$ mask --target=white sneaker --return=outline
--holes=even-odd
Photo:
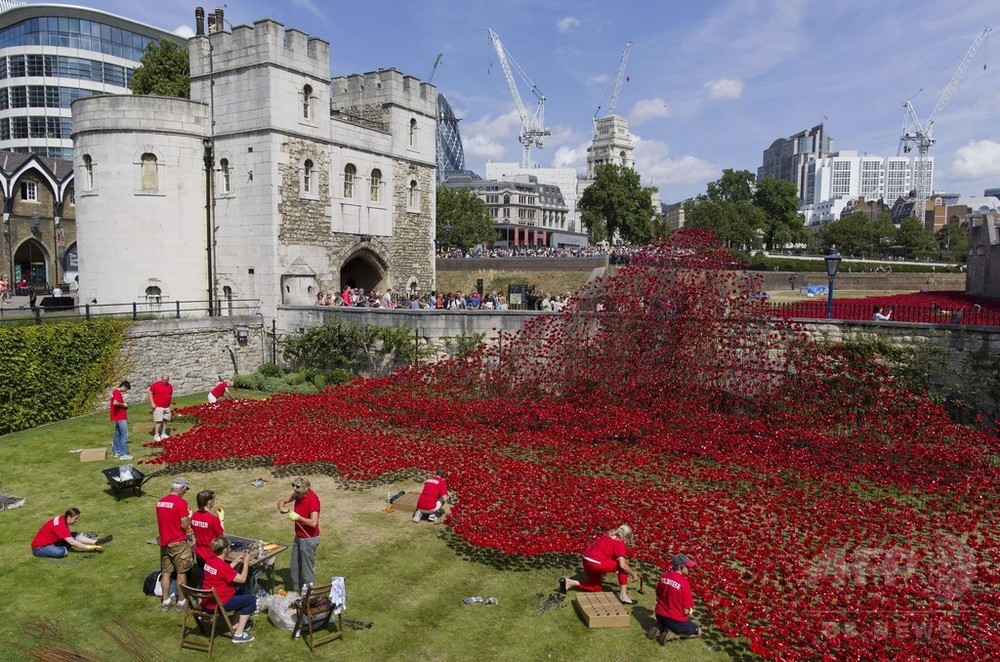
[[[154,442],[158,442],[162,439],[160,435],[154,435],[153,440]]]
[[[130,460],[134,459],[133,456],[127,454],[125,455],[115,456],[116,459],[123,460]]]
[[[428,516],[429,521],[433,523],[433,522],[437,522],[438,518],[436,514],[432,514]]]
[[[160,441],[165,440],[169,438],[169,435],[165,434],[164,434],[160,436]]]

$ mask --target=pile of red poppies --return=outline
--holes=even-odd
[[[460,500],[448,518],[453,531],[471,544],[521,556],[580,552],[600,532],[628,522],[637,530],[633,557],[661,565],[679,550],[700,561],[691,578],[704,610],[699,616],[727,636],[747,636],[752,651],[773,659],[981,659],[1000,648],[998,481],[997,437],[951,423],[942,408],[900,387],[873,362],[809,343],[794,326],[769,322],[764,304],[747,295],[760,289],[752,274],[732,271],[729,258],[706,234],[677,232],[669,242],[647,249],[631,266],[588,288],[564,314],[544,317],[474,357],[337,387],[312,396],[277,395],[256,404],[234,401],[188,409],[200,422],[190,432],[164,441],[163,463],[253,458],[278,465],[326,462],[348,479],[367,480],[393,472],[444,466]]]

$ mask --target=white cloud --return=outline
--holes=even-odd
[[[722,168],[694,155],[672,156],[668,145],[661,141],[632,136],[635,147],[636,170],[641,175],[643,185],[654,185],[660,190],[662,198],[665,202],[677,201],[705,191],[703,185],[718,178]]]
[[[507,154],[515,153],[514,148],[518,148],[516,152],[520,161],[520,148],[518,140],[521,124],[519,115],[514,108],[499,116],[484,116],[474,121],[461,123],[460,130],[468,167],[475,169],[476,162],[504,160]]]
[[[711,99],[738,99],[742,96],[744,85],[742,81],[725,78],[708,81],[705,85]]]
[[[579,27],[580,22],[576,17],[568,16],[563,18],[557,22],[557,27],[560,32],[565,32],[575,27]]]
[[[953,171],[951,175],[979,179],[997,179],[1000,175],[1000,143],[990,140],[981,140],[979,141],[972,141],[957,150],[951,165]]]
[[[578,174],[582,175],[586,173],[586,167],[587,149],[590,145],[589,141],[574,146],[566,145],[558,147],[553,155],[551,163],[551,167],[558,168],[575,168]]]
[[[190,26],[186,25],[182,25],[174,29],[173,34],[185,39],[188,39],[194,36],[195,32]]]
[[[635,126],[651,119],[669,117],[670,112],[665,100],[658,98],[651,99],[643,99],[636,102],[628,116],[629,122]]]

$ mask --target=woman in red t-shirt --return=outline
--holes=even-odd
[[[244,631],[250,618],[256,610],[256,597],[242,593],[243,589],[236,590],[235,584],[242,584],[246,583],[249,567],[249,555],[245,552],[236,556],[230,563],[225,560],[230,551],[230,543],[226,538],[220,536],[211,542],[212,557],[206,560],[201,588],[205,590],[214,589],[226,612],[240,610],[239,618],[232,632],[232,642],[237,643],[253,642],[253,637]],[[203,602],[202,607],[208,609],[214,606],[209,602]],[[234,568],[240,567],[239,572]]]
[[[577,588],[582,591],[599,592],[603,591],[602,580],[604,574],[616,571],[620,588],[619,600],[624,604],[636,604],[628,595],[628,581],[629,577],[638,582],[639,576],[629,565],[626,558],[627,551],[626,546],[633,544],[633,531],[629,525],[624,524],[606,533],[597,540],[583,556],[583,567],[586,577],[582,582],[566,577],[560,579],[560,590],[565,593],[568,589]]]
[[[194,549],[199,566],[203,565],[206,561],[215,555],[211,547],[212,541],[225,534],[224,523],[225,512],[222,508],[214,509],[215,501],[214,491],[205,490],[198,493],[196,498],[198,509],[191,517],[191,526],[193,530],[195,540]]]

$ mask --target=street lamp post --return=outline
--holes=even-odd
[[[834,281],[838,273],[841,257],[834,246],[831,246],[829,252],[824,258],[825,266],[828,277],[828,294],[826,316],[827,319],[832,318],[833,311]]]

